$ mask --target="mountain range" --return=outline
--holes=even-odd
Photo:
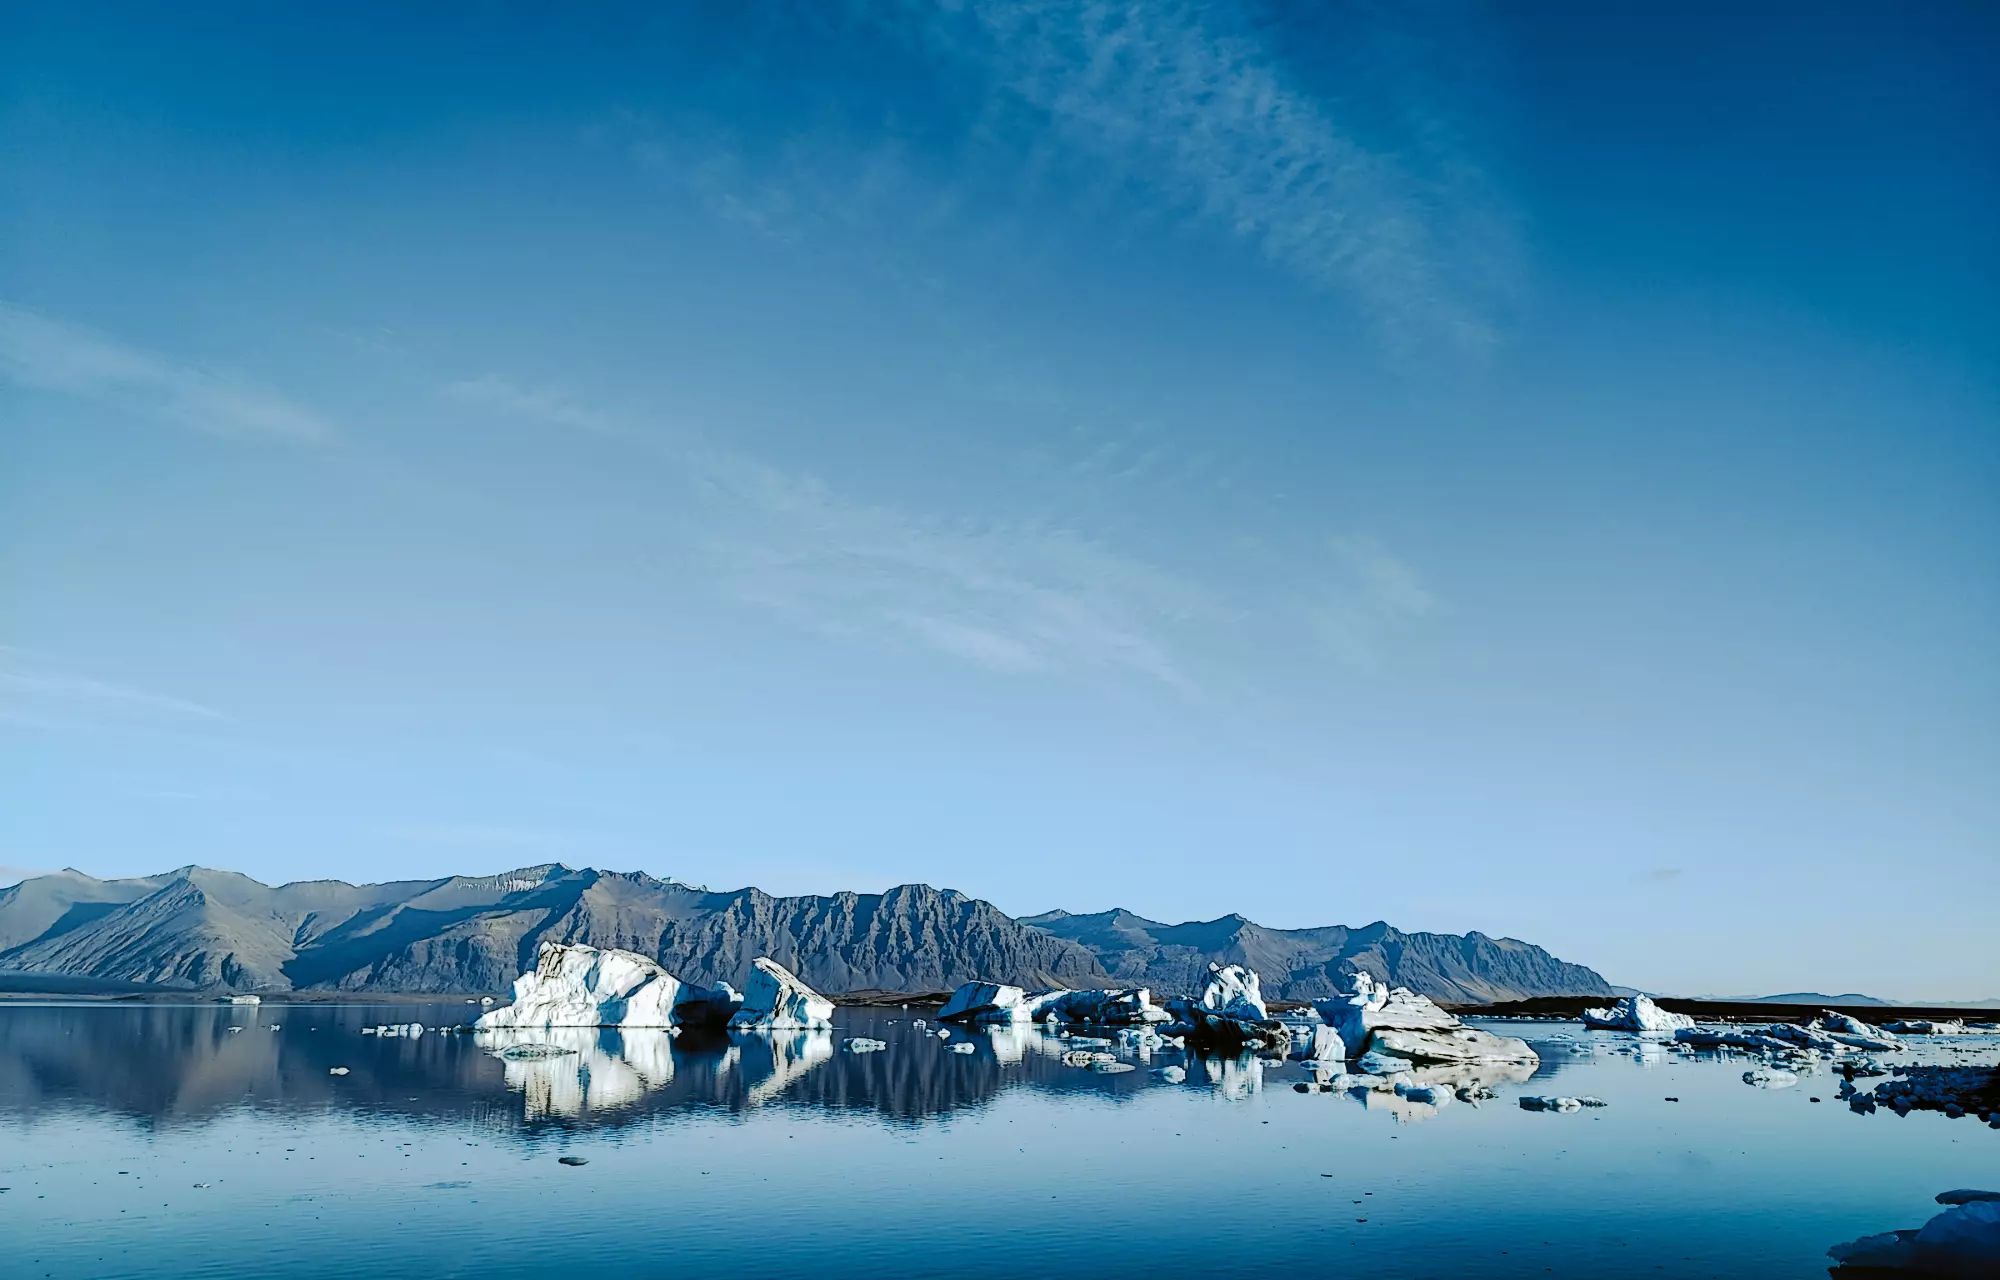
[[[1120,910],[1082,916],[1060,911],[1015,920],[983,900],[924,885],[905,885],[880,894],[774,897],[753,888],[722,892],[646,875],[548,864],[487,876],[357,885],[331,880],[268,886],[240,874],[191,866],[150,877],[100,880],[72,870],[31,878],[0,892],[0,971],[36,978],[243,992],[321,991],[424,993],[504,991],[546,939],[636,950],[693,983],[744,982],[755,956],[771,956],[823,991],[937,992],[980,977],[1040,988],[1143,984],[1169,996],[1197,990],[1210,962],[1247,963],[1263,976],[1266,995],[1300,1001],[1345,990],[1358,970],[1454,1004],[1612,993],[1602,976],[1521,941],[1470,934],[1405,933],[1380,922],[1361,928],[1267,929],[1239,916],[1167,926]]]

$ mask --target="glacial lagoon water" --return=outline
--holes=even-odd
[[[1128,1074],[1065,1067],[1041,1032],[972,1033],[970,1055],[911,1027],[921,1011],[840,1009],[832,1036],[557,1033],[578,1055],[533,1062],[506,1062],[469,1035],[362,1036],[377,1023],[461,1024],[477,1011],[467,1004],[243,1007],[7,1002],[0,1015],[0,1271],[11,1277],[433,1277],[729,1275],[1210,1274],[1268,1267],[1392,1277],[1599,1275],[1824,1277],[1829,1244],[1926,1221],[1940,1189],[2000,1184],[2000,1130],[1932,1113],[1855,1115],[1835,1099],[1836,1076],[1810,1074],[1783,1091],[1746,1086],[1742,1057],[1687,1058],[1565,1023],[1488,1024],[1534,1042],[1544,1062],[1530,1081],[1496,1081],[1497,1100],[1433,1108],[1392,1098],[1294,1092],[1306,1069],[1158,1054]],[[1921,1041],[1910,1061],[1994,1061],[2000,1041]],[[1605,1108],[1556,1114],[1521,1111],[1519,1093],[1601,1096]],[[840,1052],[850,1035],[885,1040],[881,1053]],[[1187,1080],[1168,1084],[1146,1068],[1184,1064]]]

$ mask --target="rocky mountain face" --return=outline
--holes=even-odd
[[[1166,925],[1121,910],[1085,915],[1057,911],[1023,918],[1021,922],[1082,944],[1121,982],[1142,983],[1170,993],[1197,990],[1210,962],[1247,965],[1260,973],[1264,993],[1271,998],[1303,1001],[1347,992],[1356,971],[1447,1003],[1487,1003],[1556,994],[1610,995],[1612,987],[1594,970],[1558,960],[1539,946],[1473,932],[1465,935],[1404,933],[1381,921],[1358,929],[1338,926],[1297,930],[1268,929],[1235,914],[1211,921]]]
[[[1205,923],[1164,925],[1121,911],[1012,919],[987,902],[918,884],[879,893],[777,898],[755,889],[716,892],[639,873],[603,872],[551,864],[487,876],[361,885],[319,880],[271,887],[235,873],[190,867],[156,876],[106,881],[68,870],[0,890],[0,970],[61,979],[239,991],[500,992],[529,966],[542,939],[637,950],[695,984],[744,983],[757,956],[770,956],[819,991],[942,991],[978,977],[1037,988],[1146,984],[1167,995],[1198,991],[1211,961],[1249,964],[1262,974],[1267,995],[1301,1000],[1346,990],[1356,970],[1446,1001],[1472,1002],[1611,993],[1599,974],[1512,939],[1400,932],[1382,923],[1358,929],[1267,930],[1236,915]]]
[[[982,976],[1037,987],[1102,983],[1108,980],[1089,950],[1021,924],[982,901],[916,884],[874,894],[779,898],[751,889],[719,894],[638,873],[609,873],[550,865],[482,877],[358,886],[328,880],[271,887],[232,873],[189,867],[160,876],[102,882],[72,871],[30,880],[0,893],[0,970],[197,989],[410,992],[502,991],[528,966],[543,938],[639,951],[696,984],[744,983],[756,956],[771,956],[817,989],[936,991]]]

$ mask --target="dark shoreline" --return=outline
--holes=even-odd
[[[1701,1021],[1767,1023],[1780,1022],[1805,1023],[1829,1011],[1847,1014],[1870,1024],[1909,1019],[1975,1022],[2000,1020],[2000,1009],[1913,1005],[1780,1004],[1736,1001],[1709,1001],[1659,996],[1653,1001],[1664,1010],[1691,1016]],[[1445,1007],[1462,1016],[1486,1018],[1577,1019],[1585,1008],[1605,1008],[1615,1003],[1615,997],[1557,996],[1484,1005],[1450,1005]]]

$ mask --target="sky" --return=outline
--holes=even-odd
[[[1649,991],[1728,994],[1809,989],[1931,1000],[2000,995],[2000,85],[2000,9],[1979,2],[1900,5],[1061,3],[93,7],[15,0],[0,7],[0,881],[64,865],[111,877],[199,863],[278,880],[427,878],[560,861],[789,894],[937,883],[1021,912],[1123,908],[1168,921],[1241,913],[1273,927],[1371,923],[1519,937]]]

